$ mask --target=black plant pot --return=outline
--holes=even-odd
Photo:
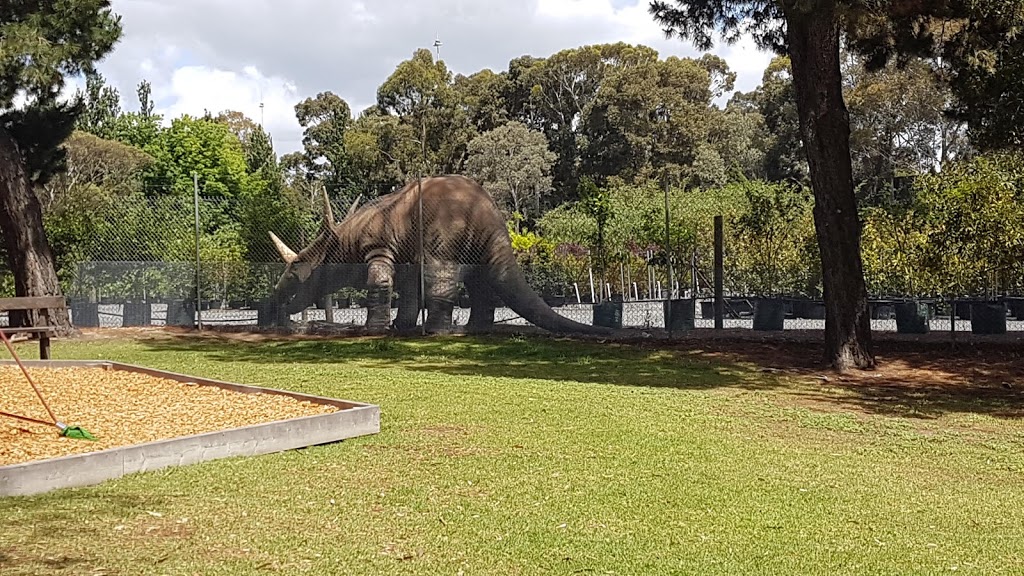
[[[752,316],[754,313],[754,306],[748,298],[728,298],[726,301],[726,315],[731,318],[738,319],[747,316]]]
[[[289,320],[289,316],[284,311],[276,300],[272,298],[267,298],[260,301],[256,304],[257,314],[257,326],[262,327],[286,326]]]
[[[959,319],[966,320],[972,320],[973,309],[972,302],[964,301],[955,302],[955,314]]]
[[[194,300],[188,300],[174,299],[168,301],[166,324],[168,326],[175,326],[194,327],[196,319],[196,312]]]
[[[127,302],[123,305],[122,320],[122,327],[128,327],[148,326],[152,324],[151,306],[148,302]]]
[[[792,301],[793,314],[795,318],[821,320],[825,319],[825,307],[823,302],[800,299]]]
[[[753,330],[758,331],[779,331],[784,330],[784,324],[786,313],[786,302],[782,299],[758,299],[754,306],[753,323]]]
[[[85,301],[76,301],[70,302],[72,324],[77,328],[96,327],[100,327],[98,307],[97,303]]]
[[[695,329],[695,323],[696,301],[692,299],[676,299],[663,301],[663,311],[665,319],[666,328],[674,332],[686,332]]]
[[[894,318],[895,314],[895,303],[887,301],[877,301],[873,302],[869,302],[869,308],[870,318],[873,320],[888,320]]]
[[[970,304],[972,333],[977,334],[1005,334],[1007,330],[1007,306],[1005,302],[992,302],[978,301]]]
[[[897,327],[897,333],[912,334],[926,334],[930,331],[931,307],[926,303],[918,301],[906,301],[904,302],[898,302],[893,305]]]
[[[275,320],[276,316],[275,311],[276,306],[271,299],[264,299],[259,302],[256,307],[257,311],[257,327],[270,327],[275,325]]]
[[[564,306],[566,303],[567,298],[563,295],[546,295],[542,298],[548,306],[554,308]]]
[[[622,320],[623,302],[618,302],[606,301],[593,305],[593,325],[598,326],[618,329],[622,327]]]
[[[1011,315],[1017,320],[1024,320],[1024,298],[1017,297],[1005,298]]]

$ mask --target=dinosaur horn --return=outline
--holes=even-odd
[[[346,218],[350,217],[356,210],[360,203],[362,196],[361,193],[355,200],[349,208],[347,213]]]
[[[323,221],[325,229],[333,229],[335,222],[332,206],[326,190],[327,189],[323,189],[324,218]]]
[[[284,261],[289,264],[295,261],[299,256],[292,250],[281,240],[273,232],[269,232],[270,237],[281,256]]]

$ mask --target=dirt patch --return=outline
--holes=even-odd
[[[92,574],[111,574],[101,568],[90,569],[85,567],[93,561],[83,557],[77,557],[64,554],[55,554],[50,551],[29,553],[14,547],[0,550],[0,573],[6,568],[11,569],[18,568],[24,573],[48,574],[66,570],[75,570],[79,573]]]
[[[143,539],[155,538],[160,539],[186,539],[192,536],[195,531],[190,518],[165,518],[158,514],[152,512],[139,519],[130,533],[132,537]],[[126,527],[122,525],[116,525],[114,531],[126,531]]]
[[[780,342],[762,342],[719,340],[681,344],[675,347],[680,351],[758,367],[765,372],[783,377],[792,377],[807,385],[800,396],[803,402],[820,407],[841,407],[868,413],[889,413],[922,417],[935,417],[944,413],[960,411],[982,412],[1004,418],[1024,417],[1024,347],[1009,343],[979,342],[961,344],[955,348],[948,343],[898,341],[879,339],[875,344],[877,368],[870,371],[853,370],[840,375],[823,366],[824,347],[820,343],[800,341]]]
[[[0,415],[0,466],[100,450],[298,417],[335,412],[337,407],[302,401],[286,396],[271,394],[244,394],[213,386],[185,383],[134,372],[93,367],[53,368],[28,367],[28,372],[59,420],[71,426],[80,426],[95,436],[97,441],[64,438],[55,425],[31,423]],[[18,366],[0,366],[0,411],[50,422],[49,415]]]
[[[465,427],[454,425],[434,425],[421,428],[420,430],[425,433],[434,435],[445,436],[454,436],[452,435],[463,436],[468,435],[469,431]]]
[[[395,452],[407,454],[410,460],[421,462],[443,459],[457,458],[492,454],[492,452],[476,446],[470,446],[452,443],[436,442],[412,445],[408,444],[369,444],[362,447],[368,453],[381,452],[379,453]]]

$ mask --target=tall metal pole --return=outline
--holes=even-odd
[[[625,273],[624,269],[625,267],[623,262],[620,262],[620,282],[621,292],[624,301],[629,301],[628,292],[628,287],[626,286]]]
[[[719,215],[714,217],[714,317],[715,329],[720,330],[724,328],[724,221],[723,216]]]
[[[194,195],[194,212],[195,234],[195,257],[196,261],[195,274],[196,298],[196,309],[198,330],[202,330],[201,296],[200,271],[200,224],[199,199],[198,174],[193,171]]]
[[[671,255],[670,234],[670,218],[669,195],[669,181],[666,173],[664,187],[665,219],[665,251],[668,274],[668,297],[663,306],[664,314],[664,320],[669,339],[671,339],[673,334],[671,317],[672,315],[672,306],[673,272]]]
[[[419,248],[419,293],[420,291],[419,303],[421,311],[421,335],[426,335],[425,325],[426,321],[425,298],[425,288],[424,263],[425,259],[424,248],[424,236],[425,232],[422,197],[422,183],[423,173],[426,169],[426,131],[425,120],[421,118],[422,131],[421,135],[422,163],[420,173],[418,180],[418,192],[419,232],[418,236]]]
[[[669,178],[665,178],[665,258],[669,265],[669,298],[672,299],[672,286],[676,278],[675,271],[672,270],[672,238],[669,229],[669,221],[671,217],[671,213],[669,210]]]
[[[691,256],[691,298],[697,298],[698,284],[698,272],[697,263],[698,257],[696,244],[694,244],[693,250]]]

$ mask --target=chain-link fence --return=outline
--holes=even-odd
[[[274,325],[287,321],[417,328],[475,327],[532,324],[551,329],[576,329],[558,318],[586,325],[677,331],[714,327],[771,331],[823,330],[825,313],[810,198],[791,188],[757,184],[711,192],[653,188],[610,190],[606,203],[610,216],[602,227],[586,202],[557,208],[532,219],[509,213],[474,186],[425,180],[422,196],[416,182],[401,191],[364,202],[349,216],[350,199],[331,200],[332,223],[328,229],[321,195],[299,202],[219,197],[142,196],[94,205],[85,215],[66,210],[47,214],[47,225],[76,325],[109,327],[159,325]],[[896,220],[866,217],[863,248],[873,330],[890,332],[965,331],[992,333],[1024,330],[1024,266],[1017,264],[945,293],[923,279],[930,264],[935,275],[949,274],[924,257],[918,264],[900,247],[908,242]],[[716,284],[721,297],[721,319],[715,319]]]

